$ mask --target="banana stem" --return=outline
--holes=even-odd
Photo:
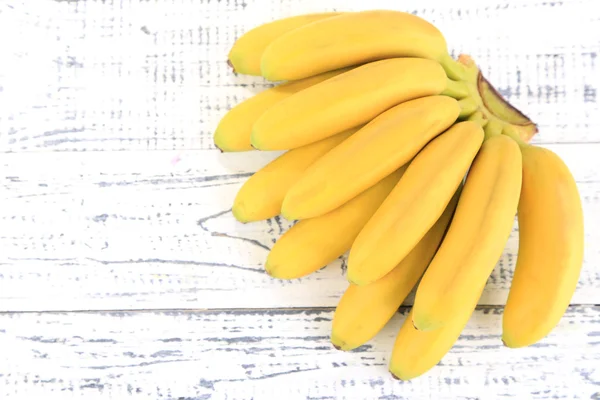
[[[505,135],[510,137],[517,142],[518,145],[522,148],[529,146],[521,137],[517,131],[514,126],[507,124],[502,128],[502,132],[501,133]]]
[[[465,81],[470,91],[470,96],[475,98],[479,104],[479,108],[483,113],[485,118],[490,120],[495,119],[505,124],[511,125],[516,133],[521,137],[523,141],[529,142],[538,130],[537,125],[520,111],[509,103],[484,77],[474,61],[469,55],[461,54],[458,58],[458,63],[464,66],[466,73],[466,77]]]
[[[486,119],[481,111],[476,111],[475,113],[471,114],[468,118],[469,121],[472,121],[478,124],[482,127],[485,127],[488,122],[488,120]]]
[[[458,101],[459,105],[461,109],[459,116],[459,118],[464,119],[468,117],[472,114],[476,112],[478,109],[478,105],[477,100],[471,97],[467,97]]]
[[[447,85],[445,90],[441,94],[457,99],[461,99],[469,96],[469,90],[468,86],[466,82],[458,81],[453,80],[448,78],[447,81]]]
[[[503,128],[503,124],[499,120],[493,119],[488,121],[488,122],[484,128],[485,138],[486,140],[494,136],[500,135],[502,132]]]
[[[448,77],[453,80],[458,81],[465,81],[468,75],[465,66],[455,60],[446,52],[438,61],[444,69]]]

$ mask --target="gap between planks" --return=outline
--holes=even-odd
[[[54,150],[50,149],[30,150],[25,151],[5,150],[0,150],[0,154],[43,154],[50,153],[63,154],[78,153],[93,154],[132,153],[150,153],[173,152],[185,153],[190,152],[212,152],[217,153],[221,152],[225,155],[230,154],[233,156],[236,153],[224,153],[215,147],[207,149],[203,148],[183,148],[179,149],[165,148],[152,148],[148,149],[142,148],[128,148],[106,149],[58,149]],[[541,138],[531,144],[543,147],[563,145],[567,146],[578,145],[600,145],[600,141],[584,139],[580,141],[559,141],[555,140],[545,141]],[[249,151],[244,154],[252,153],[256,151]]]
[[[162,308],[100,309],[80,309],[48,310],[0,311],[0,315],[19,314],[92,314],[119,313],[169,313],[173,312],[178,313],[203,314],[261,314],[276,313],[281,314],[301,312],[334,312],[337,307],[287,307],[269,308],[264,307],[260,308]],[[485,304],[476,306],[476,311],[503,309],[504,305]],[[588,303],[573,303],[569,305],[569,309],[584,307],[600,307],[600,304]],[[413,307],[409,305],[403,305],[398,308],[397,313],[403,314]]]

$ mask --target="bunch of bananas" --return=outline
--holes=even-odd
[[[248,31],[235,42],[227,60],[237,73],[260,76],[270,81],[285,81],[235,106],[221,119],[213,138],[220,151],[287,150],[244,182],[231,207],[236,219],[245,223],[280,216],[297,223],[277,240],[264,263],[267,274],[280,279],[294,279],[311,274],[349,251],[347,275],[349,286],[336,307],[330,339],[336,348],[349,351],[367,342],[383,328],[416,285],[415,304],[396,337],[389,367],[395,377],[405,380],[417,377],[437,364],[458,338],[476,306],[490,274],[500,258],[518,212],[519,248],[517,263],[503,317],[502,340],[506,346],[516,348],[538,342],[555,327],[568,306],[575,289],[583,261],[583,213],[576,184],[568,168],[555,153],[528,143],[537,130],[537,126],[503,99],[485,79],[470,56],[462,55],[456,60],[449,55],[444,36],[434,25],[412,14],[395,11],[367,11],[301,15],[272,22]]]

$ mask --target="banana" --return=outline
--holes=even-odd
[[[349,138],[333,149],[309,167],[287,193],[282,204],[282,215],[289,220],[310,218],[325,214],[342,205],[412,159],[429,141],[454,123],[460,112],[460,107],[455,99],[445,96],[429,96],[405,102],[381,114]]]
[[[274,105],[261,115],[254,125],[252,131],[251,142],[254,147],[261,150],[283,150],[295,148],[327,137],[358,125],[366,123],[381,113],[394,106],[408,100],[425,96],[441,94],[448,85],[449,81],[443,70],[435,61],[413,58],[397,58],[374,62],[361,66],[303,90]]]
[[[331,341],[336,348],[342,350],[349,350],[359,347],[374,337],[393,316],[421,276],[437,250],[451,218],[458,201],[459,194],[457,190],[448,205],[437,221],[408,255],[389,273],[377,281],[365,286],[350,284],[337,305],[333,319]]]
[[[557,325],[569,304],[576,287],[583,262],[584,242],[584,226],[582,206],[576,183],[568,168],[562,160],[550,150],[522,143],[521,150],[523,158],[523,180],[518,210],[519,238],[519,248],[516,267],[503,317],[503,332],[502,339],[506,346],[514,348],[530,345],[542,339]]]
[[[285,83],[266,90],[242,102],[235,106],[225,114],[217,126],[214,136],[214,143],[221,151],[228,152],[236,152],[253,150],[250,140],[253,125],[265,111],[274,105],[296,93],[335,76],[351,70],[347,68],[328,72],[301,80]]]
[[[358,285],[365,285],[375,281],[384,276],[406,257],[439,218],[461,182],[482,144],[484,136],[482,128],[476,122],[466,121],[455,125],[426,145],[413,159],[397,185],[361,231],[351,248],[348,260],[348,281]]]
[[[236,196],[232,209],[232,213],[237,220],[244,223],[272,218],[280,213],[282,203],[287,191],[299,178],[305,169],[330,150],[352,135],[360,127],[356,127],[341,133],[314,143],[286,152],[259,170],[244,183]]]
[[[435,366],[452,347],[459,337],[475,309],[484,287],[482,286],[473,291],[478,294],[468,304],[464,304],[462,309],[459,309],[455,315],[451,316],[447,324],[439,329],[424,332],[416,329],[413,325],[414,315],[414,307],[406,318],[395,340],[389,365],[389,370],[394,378],[407,381],[423,374]]]
[[[300,15],[286,18],[266,23],[250,30],[237,39],[231,49],[228,56],[228,63],[234,68],[234,72],[250,75],[261,76],[260,62],[265,48],[277,38],[287,33],[312,22],[325,19],[334,16],[340,15],[340,13],[332,12]]]
[[[314,22],[289,32],[272,41],[265,49],[261,59],[261,75],[269,80],[299,79],[342,67],[394,57],[416,57],[434,60],[444,66],[450,78],[460,80],[464,75],[464,67],[456,62],[449,56],[445,38],[437,28],[422,18],[404,12],[380,10],[344,14]]]
[[[483,287],[501,255],[512,228],[520,194],[522,161],[519,146],[515,141],[504,135],[497,135],[485,140],[468,173],[455,215],[444,240],[418,286],[413,311],[412,322],[418,330],[428,331],[441,328],[448,324],[463,308],[469,308],[480,293],[479,289]]]
[[[325,266],[340,256],[348,250],[361,229],[389,193],[405,171],[405,167],[401,167],[372,187],[341,207],[325,215],[307,220],[300,221],[278,239],[268,255],[265,267],[268,274],[279,279],[291,279],[303,277]]]

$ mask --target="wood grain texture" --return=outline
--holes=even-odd
[[[237,223],[229,211],[236,191],[247,177],[279,153],[220,154],[216,151],[177,152],[148,152],[20,153],[6,154],[0,162],[3,172],[3,205],[0,212],[0,310],[9,311],[198,308],[334,307],[347,284],[341,269],[345,258],[308,277],[290,282],[273,279],[263,272],[263,263],[272,244],[292,224],[281,218],[250,224]],[[573,299],[574,304],[600,304],[600,252],[596,244],[600,242],[600,227],[592,221],[600,221],[600,180],[596,171],[600,144],[576,145],[550,145],[572,169],[582,194],[586,223],[586,245],[585,262],[578,289]],[[505,304],[518,248],[517,224],[481,300],[481,304]]]
[[[557,329],[547,338],[535,346],[518,350],[505,349],[500,341],[501,308],[495,307],[477,310],[459,340],[438,366],[421,377],[409,382],[394,381],[387,371],[391,348],[406,311],[396,316],[374,340],[352,352],[344,353],[334,349],[329,341],[332,310],[275,310],[212,312],[160,312],[50,313],[0,314],[0,398],[43,398],[184,399],[344,399],[490,399],[503,398],[528,399],[575,398],[592,399],[600,396],[600,307],[571,307]]]
[[[227,53],[237,37],[260,23],[287,16],[316,11],[382,8],[399,9],[399,3],[383,0],[365,3],[336,0],[325,3],[321,1],[248,2],[233,0],[192,2],[181,0],[144,1],[40,1],[28,2],[11,0],[2,8],[0,30],[1,37],[10,37],[19,31],[19,40],[4,42],[2,51],[0,105],[0,151],[48,151],[192,149],[213,149],[212,134],[220,118],[234,105],[271,85],[262,79],[234,75],[226,64]],[[594,34],[600,14],[594,0],[560,2],[491,0],[482,2],[463,0],[462,5],[431,0],[403,1],[400,9],[415,13],[436,24],[446,36],[452,54],[469,53],[477,60],[484,72],[507,99],[540,124],[541,134],[534,140],[541,143],[599,141],[596,134],[600,129],[600,115],[597,98],[600,87],[597,58],[600,53],[600,44]],[[577,26],[577,29],[556,29],[557,26]],[[536,35],[529,34],[534,19]]]
[[[497,399],[600,398],[600,165],[599,42],[595,34],[600,16],[596,0],[545,1],[467,0],[346,1],[139,0],[0,0],[0,196],[0,399],[95,399]],[[218,154],[211,135],[223,114],[237,103],[272,85],[259,78],[235,76],[226,65],[226,55],[235,39],[257,24],[292,15],[326,10],[403,9],[433,21],[446,36],[452,54],[467,53],[476,58],[484,73],[506,98],[539,124],[540,132],[533,142],[544,144],[563,157],[575,175],[582,196],[586,225],[585,265],[571,306],[556,330],[539,344],[522,350],[507,350],[500,343],[501,312],[509,287],[518,246],[516,228],[483,295],[478,309],[458,342],[437,368],[408,384],[392,380],[387,371],[390,349],[406,308],[372,342],[348,354],[334,350],[328,341],[333,308],[345,287],[344,258],[309,277],[290,283],[265,276],[261,266],[273,241],[291,225],[281,218],[245,225],[236,222],[228,209],[242,181],[279,153]]]

